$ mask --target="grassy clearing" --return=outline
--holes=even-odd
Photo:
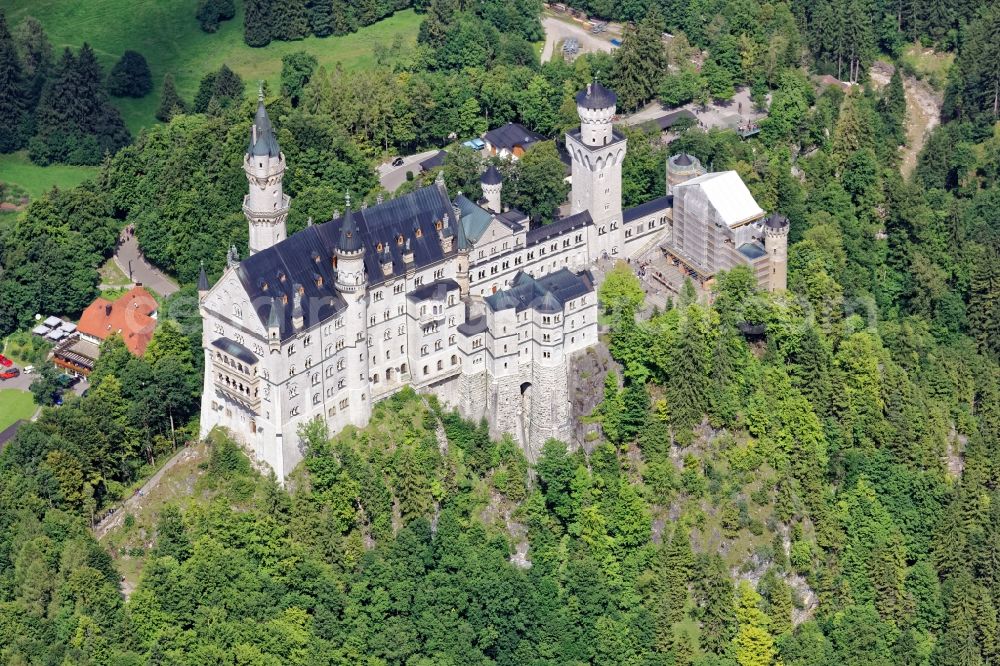
[[[0,181],[11,183],[24,188],[33,200],[55,186],[63,189],[72,188],[98,173],[99,167],[60,165],[40,166],[30,163],[25,150],[14,153],[0,155]],[[13,218],[13,214],[5,214],[5,218],[9,216]]]
[[[128,287],[131,283],[128,277],[118,266],[113,258],[109,258],[98,270],[100,278],[100,283],[103,291],[105,286],[110,289],[124,287]]]
[[[954,60],[954,54],[937,52],[930,48],[926,48],[918,44],[912,44],[906,48],[900,58],[900,62],[906,72],[912,72],[917,78],[927,81],[934,89],[942,92],[946,84],[948,72]]]
[[[205,443],[199,442],[184,451],[187,455],[164,474],[158,483],[141,497],[134,498],[126,508],[122,524],[108,531],[99,541],[113,556],[116,567],[125,578],[123,586],[127,594],[135,589],[148,555],[148,551],[155,543],[155,528],[160,513],[166,504],[179,504],[184,512],[193,506],[206,507],[215,493],[199,482],[206,472],[201,467],[208,457],[208,449]]]
[[[30,419],[36,410],[31,392],[15,389],[0,389],[0,430],[5,429],[19,419]]]
[[[256,89],[258,79],[266,79],[273,90],[278,88],[282,55],[301,50],[309,52],[329,69],[339,62],[350,71],[374,66],[374,44],[390,44],[400,34],[405,45],[414,45],[420,20],[412,10],[404,11],[350,35],[319,39],[314,37],[295,42],[273,42],[265,48],[249,48],[243,41],[243,1],[237,0],[237,17],[222,24],[218,32],[209,34],[202,31],[195,18],[197,0],[88,0],[84,2],[67,2],[63,0],[5,0],[8,23],[13,26],[29,14],[40,20],[56,50],[69,46],[77,48],[85,41],[91,44],[107,72],[126,49],[138,50],[149,62],[156,88],[144,98],[116,100],[131,131],[154,124],[164,73],[172,72],[182,96],[191,101],[203,75],[225,63],[243,78],[249,89]]]

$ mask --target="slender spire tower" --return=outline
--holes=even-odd
[[[244,199],[243,210],[249,225],[249,252],[253,254],[272,246],[286,238],[286,222],[291,200],[282,190],[282,180],[285,167],[285,157],[281,152],[264,104],[263,91],[261,86],[256,115],[251,129],[249,145],[244,160],[244,169],[249,185],[249,192]]]

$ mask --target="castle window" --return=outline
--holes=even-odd
[[[342,378],[338,380],[338,390],[343,389],[345,386],[345,380]]]
[[[414,286],[418,286],[422,285],[423,281],[423,276],[417,276],[414,281]]]
[[[242,310],[239,304],[235,303],[233,303],[233,315],[238,318],[242,318]]]
[[[320,382],[320,377],[319,373],[313,373],[311,378],[312,384],[312,385],[316,385]]]
[[[380,290],[379,290],[373,293],[373,301],[381,301],[383,297],[382,291]]]
[[[437,340],[434,344],[435,344],[435,349],[436,351],[441,349],[442,347],[442,342],[441,340]]]
[[[290,397],[296,397],[298,394],[298,389],[296,383],[291,383],[293,384],[290,384],[288,389]]]
[[[455,335],[450,335],[448,339],[448,344],[450,345],[454,345],[456,340],[456,339]]]
[[[516,256],[514,260],[514,262],[515,266],[523,264],[522,263],[522,257],[520,256]]]
[[[437,363],[437,370],[439,371],[443,369],[443,362],[442,360],[438,360]]]
[[[429,374],[429,368],[426,364],[424,367],[423,365],[423,374],[425,375]]]
[[[396,238],[396,242],[398,246],[402,246],[404,243],[404,239],[403,237],[400,233]]]
[[[415,230],[415,237],[417,238],[421,238],[422,236],[422,230],[418,225]]]
[[[319,404],[321,400],[321,394],[317,393],[313,395],[312,403],[314,406]]]
[[[287,356],[291,356],[294,355],[295,351],[294,345],[290,345],[287,350]]]
[[[336,413],[336,407],[332,406],[328,408],[328,416],[334,416]]]
[[[337,318],[335,321],[335,328],[339,329],[344,327],[342,326],[344,326],[343,318]]]
[[[343,410],[347,408],[349,404],[349,400],[345,398],[340,401],[339,406],[340,409]]]
[[[299,407],[297,406],[293,406],[290,411],[290,416],[295,416],[299,415]]]
[[[388,320],[390,317],[390,312],[388,309],[384,311],[384,320]]]
[[[400,367],[400,373],[406,373],[407,371],[407,365],[406,363],[402,363]]]
[[[398,294],[403,292],[405,285],[402,281],[394,286],[394,294]]]
[[[550,358],[551,356],[551,352],[547,351],[543,351],[543,357],[546,358]]]
[[[325,370],[325,376],[328,378],[332,376],[334,372],[334,368],[332,365],[328,365]]]
[[[421,355],[425,357],[428,353],[428,346],[424,344],[421,348]]]
[[[372,315],[370,318],[370,325],[375,325],[376,321],[376,319],[375,315]]]
[[[307,369],[311,367],[312,363],[311,357],[307,357],[305,360],[304,364]]]
[[[336,366],[338,371],[341,371],[345,369],[345,365],[346,363],[344,359],[339,359]]]
[[[435,271],[434,275],[434,279],[437,280],[442,279],[444,276],[444,269],[439,269]]]
[[[474,339],[472,345],[473,349],[481,348],[483,343],[482,339]]]
[[[545,333],[547,334],[543,334],[543,342],[549,342],[551,341],[551,337],[550,334],[549,334]]]
[[[376,384],[379,383],[379,373],[374,373],[372,379],[372,383]]]

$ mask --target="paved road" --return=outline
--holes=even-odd
[[[393,192],[406,181],[406,176],[407,172],[413,172],[415,176],[420,172],[419,163],[437,153],[437,149],[416,154],[404,157],[404,164],[398,167],[393,167],[390,162],[379,165],[378,169],[381,186],[390,192]]]
[[[552,59],[556,44],[561,41],[571,37],[577,38],[580,45],[580,54],[599,51],[611,52],[613,48],[609,40],[592,34],[585,28],[569,19],[565,20],[550,16],[544,16],[542,21],[546,36],[546,40],[541,57],[541,62],[546,62]]]
[[[141,255],[136,237],[132,235],[120,244],[114,256],[115,261],[121,270],[135,282],[139,282],[144,286],[149,287],[161,296],[168,296],[177,291],[179,287],[171,278],[145,260]],[[131,274],[129,269],[131,264]]]

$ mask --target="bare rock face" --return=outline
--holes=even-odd
[[[574,448],[583,446],[588,453],[595,443],[599,441],[600,425],[586,419],[603,399],[605,378],[610,368],[614,368],[620,375],[620,369],[604,345],[596,345],[570,358],[569,385],[568,393],[570,402],[572,435],[569,444]]]

